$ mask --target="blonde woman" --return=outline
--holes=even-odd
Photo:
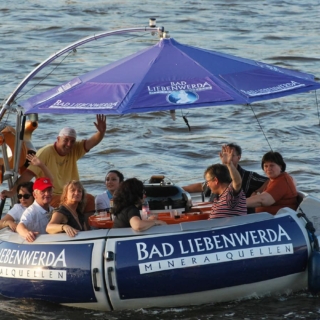
[[[46,228],[47,233],[52,234],[61,233],[65,232],[68,236],[73,237],[77,235],[79,231],[83,231],[87,229],[84,222],[84,217],[83,213],[85,206],[86,193],[84,188],[80,181],[72,180],[68,184],[64,186],[63,191],[61,197],[61,202],[59,207],[53,211],[52,217]]]

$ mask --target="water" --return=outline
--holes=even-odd
[[[151,0],[140,1],[124,0],[93,1],[73,0],[18,0],[0,4],[0,34],[1,38],[0,55],[0,99],[4,100],[31,70],[55,52],[82,38],[105,31],[130,27],[147,26],[149,17],[157,17],[157,26],[164,26],[178,42],[232,54],[314,74],[320,80],[319,0],[275,1],[225,0],[217,1],[203,0],[162,2]],[[201,180],[205,167],[219,161],[218,152],[222,143],[233,141],[239,143],[244,151],[242,159],[243,166],[261,173],[260,160],[262,155],[271,148],[282,153],[287,163],[287,171],[295,177],[300,190],[319,197],[319,109],[314,92],[256,104],[252,107],[237,106],[191,109],[183,112],[187,117],[191,126],[190,133],[178,111],[176,122],[172,121],[168,112],[117,117],[109,117],[106,138],[79,162],[81,178],[89,192],[97,194],[104,190],[103,176],[108,169],[120,169],[126,178],[135,176],[143,180],[154,174],[163,174],[177,184],[183,185]],[[41,302],[19,301],[1,298],[1,319],[187,319],[214,319],[219,318],[244,319],[320,319],[320,301],[304,291],[292,295],[249,300],[222,304],[185,308],[140,310],[105,313],[80,310],[57,306]],[[43,71],[23,92],[24,98],[39,91],[26,92],[36,83],[42,80],[38,90],[42,90],[156,43],[157,39],[147,34],[130,34],[122,37],[111,37],[86,45]],[[84,138],[94,133],[94,115],[66,116],[40,115],[39,127],[35,132],[33,138],[34,145],[38,148],[55,139],[61,127],[67,125],[75,127],[80,137]],[[11,115],[2,120],[12,124],[15,116]],[[52,74],[43,80],[48,73]]]

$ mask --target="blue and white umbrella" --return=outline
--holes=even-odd
[[[122,114],[216,106],[219,105],[248,104],[258,101],[272,99],[319,89],[320,83],[316,82],[313,75],[295,71],[271,65],[218,52],[181,44],[171,38],[161,40],[155,45],[110,64],[75,78],[59,86],[30,98],[20,103],[28,113],[58,113],[62,114],[77,113]]]

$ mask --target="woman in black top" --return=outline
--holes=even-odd
[[[64,232],[71,237],[73,237],[80,231],[87,230],[84,221],[83,210],[85,206],[86,192],[80,181],[72,180],[68,184],[64,186],[63,191],[61,197],[60,207],[53,211],[52,217],[46,228],[47,233],[53,234],[58,233]]]
[[[143,231],[148,229],[156,225],[162,225],[167,223],[160,220],[155,216],[150,217],[149,220],[141,220],[139,208],[142,203],[144,196],[144,190],[143,183],[139,180],[135,178],[130,178],[121,183],[115,193],[114,198],[114,212],[115,218],[113,228],[125,228],[132,227],[136,231]]]

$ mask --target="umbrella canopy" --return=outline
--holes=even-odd
[[[320,89],[320,84],[314,81],[312,75],[270,65],[260,62],[217,52],[181,44],[171,38],[161,40],[155,45],[115,62],[85,74],[59,86],[31,98],[20,103],[28,113],[83,113],[120,114],[149,112],[221,105],[244,104]]]

